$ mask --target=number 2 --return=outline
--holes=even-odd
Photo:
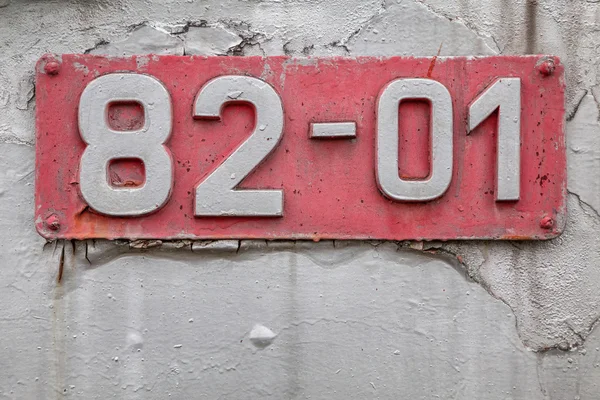
[[[222,76],[209,81],[200,91],[196,98],[193,115],[197,118],[219,118],[221,110],[226,103],[244,101],[252,104],[256,113],[256,126],[251,136],[244,142],[214,171],[196,188],[195,216],[283,216],[283,190],[265,190],[235,189],[240,183],[277,145],[281,138],[283,129],[283,109],[281,101],[277,93],[268,83],[256,78],[245,76]]]

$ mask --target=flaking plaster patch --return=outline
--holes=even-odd
[[[568,187],[569,191],[577,194],[581,200],[594,209],[597,213],[600,208],[600,179],[586,179],[582,179],[581,172],[586,171],[596,177],[600,178],[600,127],[598,106],[590,90],[583,98],[573,119],[569,122],[567,134],[568,176]]]
[[[410,1],[394,1],[388,4],[385,11],[371,19],[344,43],[350,55],[407,56],[431,56],[436,54],[457,56],[476,55],[489,55],[498,54],[492,41],[487,37],[478,35],[459,21],[452,21],[434,13],[422,4]]]
[[[182,41],[177,37],[156,29],[149,25],[144,24],[133,29],[124,39],[111,42],[102,42],[88,51],[91,54],[96,54],[114,56],[126,56],[140,54],[184,55],[184,46]]]
[[[231,48],[234,48],[242,43],[242,38],[238,35],[220,26],[209,26],[205,27],[193,27],[185,34],[184,43],[184,53],[187,55],[204,55],[208,56],[215,55],[227,55]]]
[[[18,83],[18,87],[17,96],[15,102],[15,107],[19,110],[28,110],[30,101],[34,98],[35,93],[34,78],[32,73],[30,73],[25,76],[21,77]]]

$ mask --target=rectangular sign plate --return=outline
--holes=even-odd
[[[564,70],[557,57],[524,56],[433,58],[334,58],[151,56],[116,58],[87,55],[45,56],[37,63],[36,99],[37,119],[36,152],[36,226],[41,235],[49,239],[125,238],[134,239],[221,239],[225,238],[445,240],[454,239],[547,239],[559,235],[565,223],[566,171],[564,125]]]

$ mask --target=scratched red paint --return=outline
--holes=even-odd
[[[540,56],[469,58],[326,58],[292,59],[285,57],[248,57],[148,56],[109,58],[87,55],[44,56],[37,65],[36,100],[37,114],[36,227],[48,239],[123,238],[168,238],[365,239],[434,239],[481,238],[504,239],[545,239],[559,235],[565,220],[566,171],[564,129],[564,88],[563,67],[556,58],[550,74],[539,71]],[[119,70],[153,75],[165,84],[172,98],[174,127],[167,145],[173,156],[175,170],[172,194],[165,207],[148,216],[120,218],[100,215],[87,207],[78,190],[78,165],[85,146],[79,135],[77,119],[78,102],[84,87],[96,77]],[[388,200],[378,190],[375,177],[376,98],[386,83],[401,77],[429,77],[444,84],[452,95],[454,118],[454,168],[452,183],[443,197],[424,203],[404,203]],[[193,217],[194,188],[231,153],[253,129],[254,119],[252,108],[240,104],[226,107],[221,121],[192,119],[192,104],[200,88],[211,78],[231,74],[256,76],[270,83],[282,98],[285,115],[284,133],[280,144],[240,186],[244,188],[284,188],[284,217]],[[498,77],[520,77],[522,81],[521,152],[521,199],[515,202],[495,202],[496,116],[492,116],[467,137],[466,119],[469,103]],[[417,101],[401,105],[400,175],[421,179],[429,173],[428,109]],[[357,139],[309,140],[310,122],[357,121]],[[143,184],[143,165],[137,160],[126,160],[110,166],[111,180],[132,186]],[[128,129],[137,125],[135,110],[124,105],[108,113],[112,126]]]

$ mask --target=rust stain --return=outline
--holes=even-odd
[[[526,54],[533,54],[536,52],[537,42],[537,14],[536,16],[537,10],[538,0],[528,0],[526,4],[525,16],[526,24]]]
[[[440,55],[443,44],[443,42],[442,42],[438,50],[437,54],[433,57],[428,70],[427,75],[428,78],[431,78],[433,70],[435,66],[437,59],[439,56]]]
[[[90,209],[89,205],[83,205],[83,208],[78,212],[75,215],[76,218],[81,216],[84,213],[88,211],[90,211]]]
[[[59,264],[59,269],[57,279],[57,283],[60,284],[62,279],[64,269],[65,251],[65,244],[63,243]]]
[[[500,237],[500,239],[507,240],[529,240],[534,239],[530,236],[520,235],[504,235]]]

